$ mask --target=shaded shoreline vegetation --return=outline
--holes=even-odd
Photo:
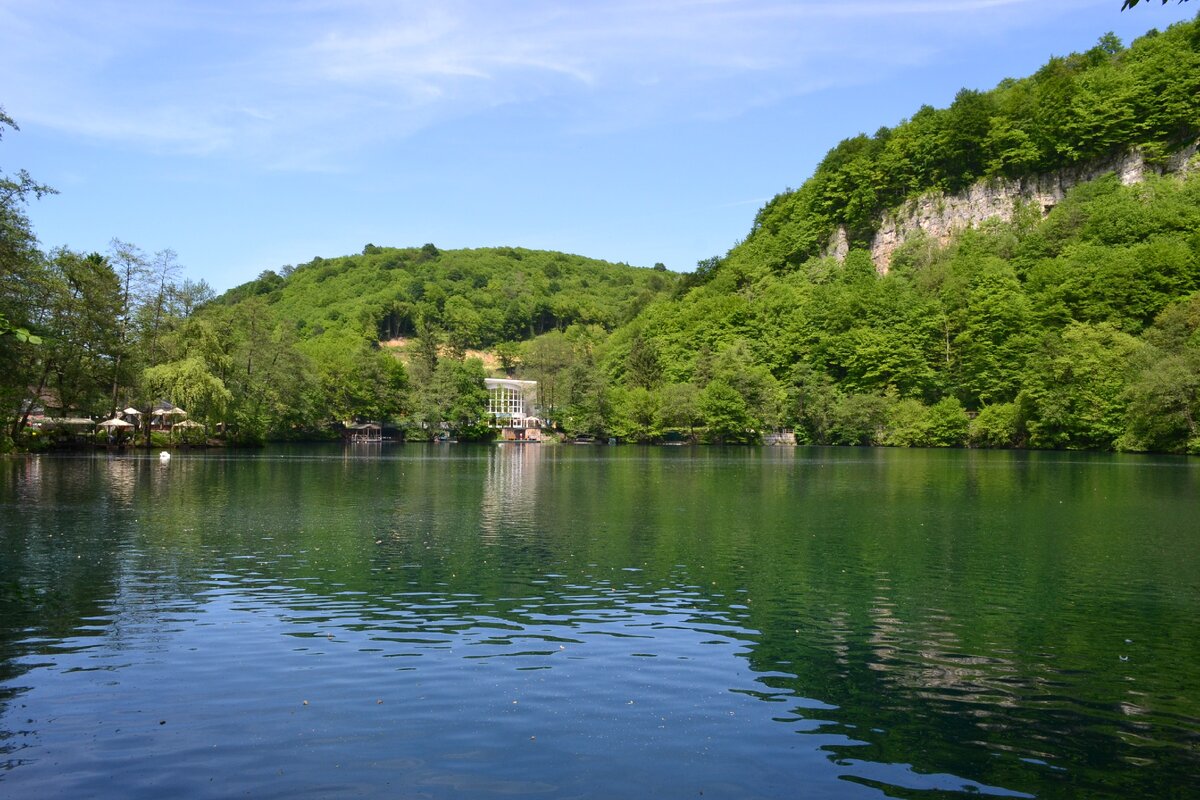
[[[360,254],[269,270],[218,298],[205,283],[185,280],[172,252],[150,255],[116,239],[106,254],[41,249],[24,213],[26,203],[48,191],[23,172],[4,178],[0,193],[0,392],[5,446],[36,446],[25,421],[39,407],[100,417],[130,405],[146,411],[159,399],[175,403],[231,444],[328,436],[337,422],[386,421],[416,438],[447,427],[463,439],[486,438],[484,376],[498,374],[539,381],[540,414],[568,435],[586,434],[635,441],[757,442],[769,430],[792,429],[800,444],[1019,447],[1200,453],[1200,174],[1194,157],[1180,172],[1125,185],[1113,174],[1076,187],[1051,209],[1017,203],[1009,221],[989,220],[942,241],[915,234],[899,247],[884,270],[867,250],[882,217],[921,197],[959,192],[983,181],[1022,179],[1139,152],[1153,169],[1200,138],[1200,21],[1199,17],[1125,46],[1109,35],[1085,53],[1054,59],[1028,79],[1007,80],[988,92],[963,90],[946,110],[923,107],[908,121],[839,143],[805,184],[766,203],[745,240],[686,274],[511,247],[465,250],[365,246]],[[848,249],[837,257],[826,254],[839,229]]]

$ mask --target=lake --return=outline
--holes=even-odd
[[[1200,786],[1200,460],[1129,455],[935,450],[558,446],[361,445],[276,448],[254,453],[178,453],[167,464],[148,454],[0,458],[0,797],[200,798],[251,797],[661,797],[665,798],[1186,797]]]

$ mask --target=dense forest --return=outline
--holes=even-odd
[[[38,444],[26,425],[32,415],[109,417],[130,405],[146,413],[163,401],[185,408],[192,418],[234,443],[328,436],[340,422],[387,420],[418,435],[447,423],[465,438],[486,436],[482,419],[484,365],[471,348],[485,348],[511,370],[519,349],[515,339],[562,328],[599,338],[677,284],[678,276],[663,269],[640,269],[562,254],[508,248],[442,252],[432,245],[405,250],[367,246],[361,256],[327,259],[263,274],[218,298],[206,284],[180,280],[174,253],[146,254],[134,245],[114,240],[107,253],[83,254],[60,248],[41,255],[31,246],[6,270],[0,309],[8,335],[0,336],[7,437],[26,446]]]
[[[1030,78],[1005,81],[989,92],[961,91],[949,109],[923,108],[897,127],[846,140],[833,149],[802,188],[779,195],[760,211],[746,240],[686,276],[678,296],[653,304],[605,342],[601,359],[609,383],[608,428],[626,437],[652,440],[680,424],[701,426],[711,440],[754,440],[764,428],[794,427],[799,441],[830,444],[1126,449],[1200,453],[1200,176],[1195,157],[1185,172],[1124,187],[1114,174],[1078,187],[1044,217],[1042,207],[1018,207],[1009,222],[988,221],[943,244],[916,235],[897,252],[883,275],[866,250],[882,215],[921,195],[953,194],[981,180],[1030,177],[1139,151],[1152,167],[1200,137],[1200,19],[1142,37],[1127,49],[1109,35],[1086,53],[1054,59]],[[846,229],[851,249],[842,261],[824,255],[836,228]]]
[[[811,258],[802,268],[782,274],[717,268],[712,279],[680,298],[657,303],[612,337],[607,363],[613,376],[626,384],[641,382],[638,351],[654,352],[664,387],[677,394],[684,385],[699,389],[697,406],[730,437],[777,425],[794,426],[801,441],[828,444],[957,445],[1196,451],[1200,405],[1200,185],[1200,173],[1187,178],[1157,177],[1126,188],[1113,175],[1076,189],[1042,221],[1035,209],[1013,223],[991,223],[966,231],[945,247],[914,238],[895,255],[890,271],[881,277],[865,251],[852,250],[842,264],[831,258]]]
[[[922,108],[897,126],[840,142],[799,189],[782,193],[760,210],[746,239],[685,275],[513,247],[458,251],[366,245],[360,254],[275,269],[217,298],[205,284],[182,280],[173,253],[148,254],[117,240],[106,254],[41,250],[24,214],[25,203],[49,191],[21,172],[0,185],[0,402],[5,410],[5,442],[36,447],[25,422],[40,404],[60,413],[105,416],[129,404],[147,409],[159,399],[176,403],[230,442],[324,435],[335,423],[379,419],[418,436],[443,424],[466,438],[482,436],[485,371],[538,380],[542,413],[564,432],[645,441],[755,442],[771,429],[793,428],[798,441],[812,444],[1120,449],[1200,453],[1200,171],[1194,158],[1181,170],[1126,186],[1113,174],[1076,187],[1051,209],[1017,205],[1010,217],[969,227],[947,242],[914,235],[882,267],[866,250],[885,213],[900,213],[913,198],[948,196],[984,182],[1046,175],[1138,151],[1152,170],[1200,138],[1200,17],[1125,46],[1109,35],[1085,53],[1053,59],[1035,74],[985,91],[962,90],[947,109]],[[839,229],[850,247],[843,257],[827,255]]]
[[[1137,147],[1152,164],[1200,135],[1200,28],[1195,21],[1144,35],[1127,49],[1110,33],[1085,53],[1053,58],[1030,78],[1004,81],[989,92],[962,89],[947,109],[925,106],[899,125],[846,139],[831,149],[802,188],[778,195],[757,214],[752,232],[738,254],[759,266],[782,270],[796,267],[822,253],[838,225],[845,229],[851,246],[866,247],[882,214],[931,189],[955,193],[983,178],[1023,178],[1100,160]]]

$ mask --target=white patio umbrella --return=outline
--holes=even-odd
[[[169,408],[157,408],[152,411],[152,419],[151,424],[153,424],[153,418],[157,418],[165,428],[169,423],[169,418],[180,416],[187,417],[187,412],[182,409],[175,407]]]
[[[113,418],[100,423],[99,422],[99,427],[106,428],[113,430],[125,428],[133,428],[132,424],[117,417]]]
[[[171,431],[173,437],[182,436],[185,441],[198,441],[191,434],[192,431],[204,431],[206,427],[202,424],[191,420],[184,420],[173,425]]]

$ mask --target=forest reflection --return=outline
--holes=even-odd
[[[631,663],[655,663],[655,693],[720,690],[759,699],[773,725],[811,738],[841,779],[897,791],[973,791],[1065,796],[1082,785],[1099,796],[1139,786],[1166,790],[1196,768],[1197,701],[1177,689],[1200,676],[1191,656],[1200,640],[1198,616],[1179,612],[1196,577],[1186,517],[1194,511],[1197,475],[1182,462],[1024,454],[854,452],[510,447],[431,449],[366,453],[299,451],[252,457],[177,457],[167,469],[151,459],[27,459],[5,462],[0,608],[0,689],[6,758],[18,762],[11,706],[44,671],[100,663],[112,652],[166,648],[193,625],[259,620],[281,637],[246,644],[310,657],[327,656],[342,642],[354,643],[356,657],[423,674],[459,675],[470,662],[541,671],[581,698],[627,679]]]

